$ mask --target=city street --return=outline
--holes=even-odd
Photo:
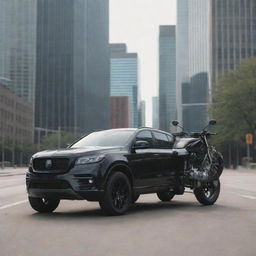
[[[38,214],[30,207],[27,201],[25,187],[25,177],[23,172],[2,176],[0,172],[0,255],[5,256],[70,255],[74,256],[87,255],[116,255],[120,256],[131,255],[158,255],[187,255],[192,256],[197,255],[256,256],[256,170],[225,170],[221,177],[222,187],[220,198],[214,206],[205,207],[199,204],[192,193],[187,193],[182,196],[176,196],[171,203],[160,202],[154,194],[141,196],[136,204],[132,206],[126,215],[115,217],[107,217],[102,214],[98,204],[85,201],[63,201],[53,214]]]

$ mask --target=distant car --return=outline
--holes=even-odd
[[[128,209],[129,205],[137,200],[140,194],[152,193],[156,193],[161,201],[169,201],[173,198],[175,194],[183,194],[185,186],[182,181],[184,177],[184,149],[175,149],[175,136],[168,133],[150,128],[128,129],[114,129],[101,131],[92,133],[76,142],[66,149],[58,150],[48,150],[36,153],[32,156],[26,178],[26,182],[29,201],[32,208],[39,212],[51,212],[56,209],[61,199],[73,199],[93,201],[98,201],[105,213],[109,215],[119,215],[125,213]],[[216,192],[214,189],[214,198],[205,202],[205,204],[212,204],[217,200],[219,193],[218,187]]]

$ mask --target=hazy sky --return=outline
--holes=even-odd
[[[176,0],[110,0],[110,43],[126,43],[129,52],[137,52],[139,57],[139,74],[140,94],[142,99],[146,101],[146,125],[151,126],[152,118],[151,100],[153,95],[154,96],[158,95],[158,43],[159,25],[171,25],[176,23]]]

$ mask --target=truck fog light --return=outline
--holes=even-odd
[[[93,179],[89,179],[89,184],[92,184],[93,183]]]

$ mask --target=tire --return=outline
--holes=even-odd
[[[199,188],[194,189],[194,192],[195,196],[199,203],[200,203],[203,205],[213,205],[217,200],[219,196],[220,192],[220,187],[221,187],[219,179],[209,182],[206,183],[206,184]]]
[[[217,152],[214,148],[212,155],[213,153],[212,158],[212,162],[211,171],[213,174],[212,178],[211,176],[211,181],[216,180],[220,177],[223,171],[224,166],[223,165],[223,158],[221,154],[222,153]]]
[[[158,197],[161,201],[166,202],[171,201],[175,195],[175,193],[173,192],[168,191],[170,192],[158,192],[157,195]]]
[[[54,211],[58,206],[60,202],[60,200],[58,199],[48,199],[40,198],[28,197],[29,201],[30,204],[33,209],[38,212],[43,213],[49,213]]]
[[[107,183],[105,188],[105,192],[102,199],[99,202],[101,208],[107,216],[108,215],[121,215],[125,213],[127,211],[131,201],[132,194],[130,182],[128,178],[124,173],[120,172],[114,172],[110,177]]]
[[[136,194],[134,193],[131,198],[131,203],[133,204],[137,201],[140,196],[140,194]]]

